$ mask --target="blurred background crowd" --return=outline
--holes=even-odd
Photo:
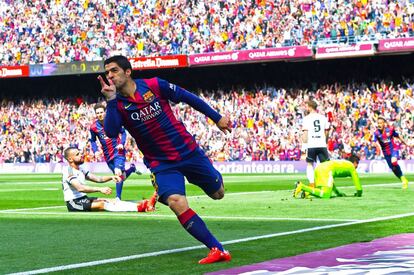
[[[299,160],[304,157],[301,153],[301,134],[302,120],[305,114],[305,102],[311,97],[317,101],[320,112],[328,117],[331,127],[329,135],[328,148],[332,158],[338,158],[355,151],[364,159],[381,159],[383,155],[371,138],[376,128],[376,119],[378,115],[384,116],[410,146],[398,145],[401,159],[414,159],[414,80],[406,79],[398,83],[383,81],[370,83],[352,82],[346,85],[340,84],[322,85],[311,91],[306,89],[263,86],[255,89],[219,90],[201,90],[195,92],[215,109],[223,113],[229,114],[233,122],[233,133],[224,136],[210,119],[185,104],[178,104],[173,107],[175,113],[211,158],[216,161]],[[93,107],[98,98],[79,97],[62,99],[53,98],[9,100],[2,100],[0,110],[0,124],[1,128],[0,143],[0,163],[39,162],[62,162],[62,149],[71,144],[86,150],[86,161],[103,161],[103,154],[94,154],[88,141],[90,125],[94,119]],[[133,141],[129,136],[126,147],[128,161],[142,161],[142,157]]]
[[[153,0],[35,0],[31,1],[15,0],[3,0],[0,9],[0,65],[57,63],[101,60],[109,55],[120,54],[130,57],[178,54],[187,54],[300,45],[311,45],[331,43],[354,43],[360,41],[375,41],[381,38],[405,37],[414,35],[414,0],[408,0],[249,0],[200,0],[196,1],[180,0],[157,1]]]

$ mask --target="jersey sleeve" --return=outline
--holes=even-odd
[[[81,167],[78,169],[84,174],[85,178],[88,176],[89,172],[89,170],[85,169],[87,168]]]
[[[399,137],[400,136],[398,132],[393,128],[392,131],[392,136],[395,137]]]
[[[118,100],[114,99],[107,102],[107,106],[106,115],[104,121],[104,129],[107,136],[111,138],[117,138],[120,132],[121,132],[122,122],[121,114],[117,108],[117,101]]]
[[[186,103],[198,111],[209,117],[211,119],[216,123],[221,119],[221,115],[212,108],[205,102],[197,96],[182,88],[174,84],[168,82],[164,80],[157,78],[162,96],[175,103],[184,102]]]
[[[90,130],[90,135],[89,142],[90,140],[92,150],[94,153],[97,152],[98,148],[96,143],[97,137],[96,133],[91,129]]]
[[[306,115],[303,120],[302,128],[303,132],[305,130],[309,130],[309,119]]]
[[[372,140],[373,142],[377,142],[378,140],[378,133],[376,130],[373,135]]]
[[[66,183],[70,185],[71,185],[71,181],[77,178],[77,176],[73,171],[71,167],[68,167],[63,170],[63,178],[64,178]]]
[[[125,145],[126,141],[126,132],[124,127],[121,127],[121,139],[120,144]]]

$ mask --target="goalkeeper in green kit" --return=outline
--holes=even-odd
[[[315,187],[311,187],[300,182],[296,182],[296,187],[293,195],[295,198],[306,197],[307,194],[320,198],[332,198],[332,192],[339,197],[347,196],[335,187],[334,179],[337,178],[351,177],[356,189],[355,197],[362,197],[362,187],[356,169],[359,163],[359,156],[353,155],[347,159],[349,160],[332,160],[321,163],[317,166],[314,172],[315,178]]]

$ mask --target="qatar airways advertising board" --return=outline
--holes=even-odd
[[[331,46],[318,47],[316,50],[315,59],[320,59],[337,58],[348,57],[369,56],[374,55],[375,51],[374,45],[370,43],[360,43],[362,44],[344,45],[340,45],[336,44]]]
[[[414,37],[409,37],[411,38],[403,38],[387,39],[383,39],[379,41],[378,46],[378,51],[381,52],[407,52],[414,51]]]
[[[188,67],[187,55],[171,55],[167,56],[146,57],[130,58],[129,60],[131,63],[133,70],[161,69],[172,68]]]
[[[216,65],[243,62],[268,61],[282,60],[297,59],[308,58],[312,58],[312,50],[306,46],[299,46],[295,47],[291,47],[273,48],[250,50],[237,51],[221,52],[216,52],[199,54],[189,55],[189,62],[190,66]]]

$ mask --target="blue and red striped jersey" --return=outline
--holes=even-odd
[[[126,98],[118,93],[117,98],[108,102],[105,120],[105,130],[109,137],[117,135],[120,128],[123,125],[135,140],[138,147],[144,155],[144,162],[150,169],[158,167],[161,162],[176,162],[184,159],[197,149],[198,145],[193,137],[186,129],[183,123],[176,118],[171,108],[169,101],[176,102],[185,102],[197,110],[211,118],[214,122],[218,122],[222,117],[206,103],[196,96],[180,87],[158,78],[153,78],[149,79],[138,79],[134,80],[136,84],[136,90],[133,98]]]
[[[378,141],[380,145],[384,155],[388,156],[392,154],[392,152],[396,150],[396,145],[394,141],[394,137],[399,137],[399,135],[395,130],[394,128],[390,127],[385,127],[382,132],[378,129],[374,132],[374,141]]]
[[[125,156],[125,149],[119,150],[115,147],[120,144],[125,146],[126,138],[126,133],[124,128],[121,128],[120,133],[117,138],[109,138],[105,133],[103,125],[99,120],[95,120],[90,127],[90,140],[93,152],[95,153],[98,149],[96,143],[97,138],[98,139],[102,147],[104,155],[105,161],[108,162],[112,160],[116,156]]]

